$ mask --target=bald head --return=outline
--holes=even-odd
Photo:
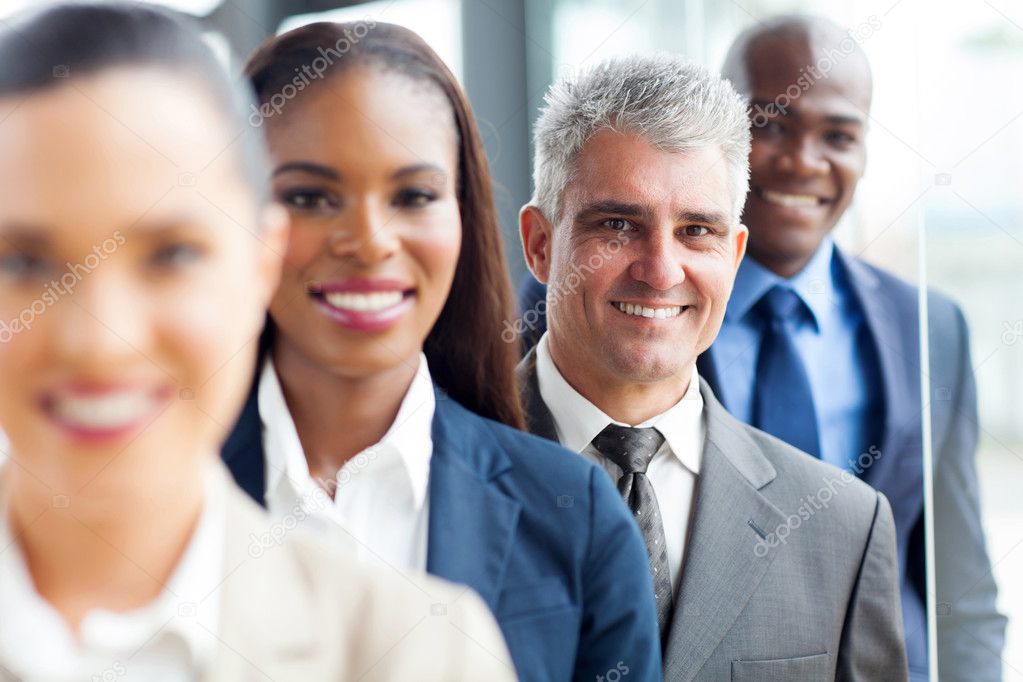
[[[722,68],[722,74],[743,94],[751,97],[757,82],[769,77],[775,81],[783,81],[802,89],[809,87],[826,87],[833,82],[841,82],[843,90],[865,111],[869,110],[872,90],[872,78],[870,66],[860,43],[872,30],[869,25],[864,25],[865,35],[859,29],[854,33],[825,18],[801,15],[787,15],[758,23],[738,36],[730,48]],[[788,92],[790,99],[794,90]]]
[[[790,277],[804,268],[850,204],[866,165],[865,135],[871,102],[872,79],[869,65],[860,44],[878,27],[867,23],[850,32],[822,17],[783,16],[759,24],[739,35],[729,51],[722,72],[750,102],[752,145],[750,157],[751,183],[742,219],[750,230],[748,255],[783,277]]]

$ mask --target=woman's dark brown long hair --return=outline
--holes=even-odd
[[[268,40],[252,54],[244,67],[265,115],[273,115],[272,100],[317,84],[308,74],[322,71],[323,78],[333,78],[360,64],[395,71],[419,82],[430,82],[444,93],[453,111],[459,142],[458,196],[462,228],[461,249],[451,290],[445,305],[423,346],[434,381],[458,402],[478,414],[521,429],[525,427],[514,371],[518,356],[518,343],[507,343],[501,338],[506,321],[514,319],[514,305],[491,188],[490,172],[470,106],[455,77],[435,53],[415,32],[392,24],[363,22],[341,23],[320,22],[307,25]]]

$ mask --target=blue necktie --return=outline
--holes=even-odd
[[[816,457],[821,457],[816,414],[812,392],[804,365],[799,355],[789,329],[809,312],[797,294],[788,287],[776,285],[759,300],[755,307],[763,322],[761,343],[756,368],[753,405],[753,425],[762,430]]]

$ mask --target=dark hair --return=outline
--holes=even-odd
[[[386,23],[338,23],[320,22],[307,25],[267,40],[249,59],[245,67],[261,106],[289,86],[297,90],[314,85],[298,73],[318,63],[329,67],[328,79],[359,64],[396,72],[419,82],[431,83],[444,94],[451,107],[459,140],[458,196],[463,236],[453,284],[444,307],[423,346],[434,381],[454,399],[481,415],[521,429],[525,427],[514,373],[519,345],[502,341],[501,332],[506,322],[514,317],[513,300],[492,193],[489,169],[469,103],[453,75],[424,40],[408,29]]]
[[[251,89],[230,76],[194,26],[185,20],[158,8],[117,2],[111,3],[78,3],[58,5],[20,15],[4,25],[0,33],[0,96],[23,94],[58,86],[75,79],[95,75],[109,69],[124,66],[155,66],[187,74],[200,84],[231,126],[243,130],[239,159],[240,168],[261,198],[265,193],[268,179],[265,145],[262,135],[246,123],[246,115],[253,103]]]

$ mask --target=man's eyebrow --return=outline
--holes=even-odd
[[[620,215],[628,217],[645,218],[651,217],[653,213],[649,208],[638,204],[609,199],[592,202],[582,207],[576,214],[576,219],[579,220],[599,215],[612,214]]]
[[[765,100],[757,99],[750,102],[750,107],[755,108],[767,115],[779,115],[784,116],[791,115],[798,116],[798,110],[794,109],[791,105],[783,106],[779,105],[776,100]]]
[[[289,172],[300,172],[319,176],[332,181],[338,181],[342,178],[339,173],[330,167],[317,163],[305,161],[295,161],[284,163],[276,167],[273,172],[273,177]]]
[[[727,217],[724,213],[716,211],[683,211],[675,217],[680,222],[702,223],[709,225],[723,225],[729,222]]]
[[[584,206],[576,215],[576,220],[582,220],[592,217],[611,214],[627,217],[650,219],[653,215],[653,210],[640,204],[611,200],[600,200]],[[676,215],[676,221],[683,222],[701,223],[711,225],[728,224],[728,219],[725,213],[711,210],[684,210]]]
[[[826,122],[832,125],[853,125],[861,127],[865,125],[865,121],[862,117],[854,115],[830,115],[824,118]]]
[[[751,107],[765,115],[772,116],[790,117],[796,119],[804,118],[798,106],[793,106],[795,99],[786,106],[780,106],[777,101],[755,100],[751,102]],[[828,114],[823,117],[824,122],[830,125],[848,125],[865,126],[865,117],[854,114]]]

